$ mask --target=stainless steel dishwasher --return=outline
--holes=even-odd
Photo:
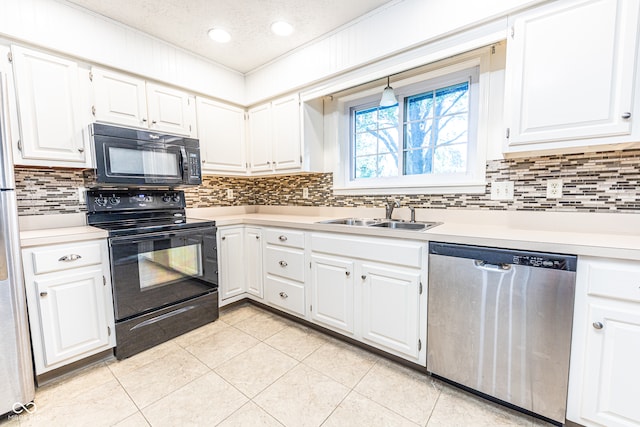
[[[431,242],[429,247],[428,327],[427,370],[436,375],[559,423],[565,422],[570,347],[575,285],[576,256]]]

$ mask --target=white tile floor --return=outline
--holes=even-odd
[[[547,424],[458,390],[434,379],[250,305],[246,304],[222,312],[219,320],[126,360],[103,363],[36,390],[37,411],[1,423],[3,426],[176,426],[324,426],[380,426],[543,426]]]

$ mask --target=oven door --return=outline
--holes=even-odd
[[[110,238],[110,249],[116,320],[122,320],[215,291],[218,283],[216,237],[216,227],[205,227],[175,232],[141,234],[132,236]]]
[[[184,146],[179,144],[125,139],[111,136],[96,135],[94,138],[96,162],[96,182],[101,183],[139,185],[179,185],[185,183],[185,169],[188,165],[185,158],[186,154]]]

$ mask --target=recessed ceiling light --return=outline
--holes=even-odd
[[[290,35],[293,31],[293,27],[288,23],[283,21],[275,21],[271,26],[271,30],[277,35],[282,36],[286,36]]]
[[[221,28],[214,28],[208,31],[208,33],[209,37],[213,40],[220,43],[226,43],[230,41],[231,37],[229,33],[225,30]]]

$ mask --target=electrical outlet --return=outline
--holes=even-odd
[[[514,181],[492,181],[491,184],[491,200],[514,200]]]
[[[304,199],[308,199],[309,197],[309,189],[307,188],[303,188],[302,191],[302,198]]]
[[[547,195],[545,196],[549,199],[556,198],[561,198],[563,191],[563,183],[562,179],[551,179],[547,181],[547,187],[546,191]]]
[[[230,200],[234,199],[234,194],[233,189],[227,189],[227,199]]]
[[[77,188],[78,196],[78,202],[81,204],[85,204],[86,202],[86,188],[84,187],[79,187]]]

